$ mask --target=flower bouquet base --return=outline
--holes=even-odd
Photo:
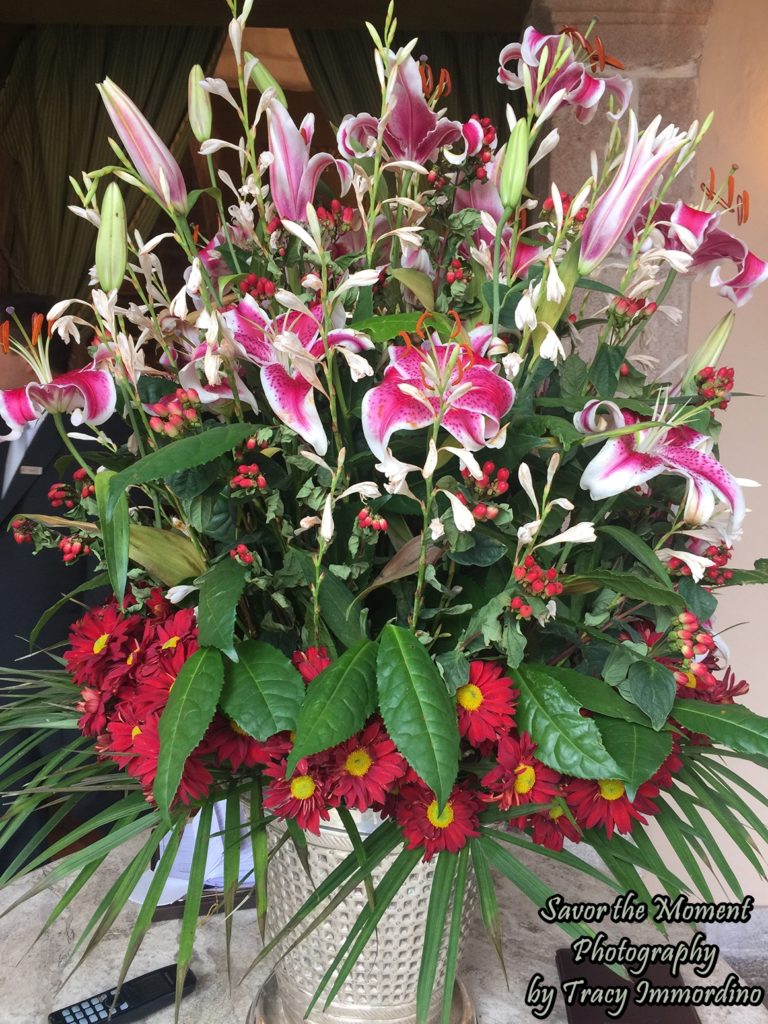
[[[248,1014],[245,1024],[298,1024],[302,1019],[301,1015],[297,1018],[285,1009],[277,977],[274,972],[268,978],[262,987]],[[477,1020],[472,1002],[464,985],[458,978],[455,984],[450,1016],[450,1024],[475,1024]],[[389,1024],[410,1024],[416,1019],[412,1012],[405,1016],[393,1016],[386,1018]],[[351,1017],[341,1018],[332,1014],[323,1013],[319,1015],[313,1014],[309,1021],[335,1022],[341,1019],[351,1020]],[[364,1010],[357,1010],[354,1019],[358,1021],[372,1021],[371,1016],[363,1016]],[[392,1007],[393,1014],[400,1008]]]

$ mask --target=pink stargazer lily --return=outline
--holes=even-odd
[[[720,294],[729,299],[737,306],[745,304],[751,297],[756,286],[768,279],[768,263],[751,252],[743,241],[719,227],[721,211],[706,211],[690,206],[681,200],[674,203],[660,203],[653,215],[653,230],[662,236],[663,249],[686,252],[693,255],[690,272],[712,270],[710,282],[713,287],[719,287]],[[646,204],[625,239],[630,246],[646,225],[649,210]],[[736,273],[726,280],[722,278],[720,265],[725,261],[736,263]],[[650,235],[644,244],[645,249],[657,243]]]
[[[435,159],[441,148],[463,138],[461,123],[438,115],[432,110],[424,97],[418,61],[409,56],[396,67],[390,107],[383,131],[383,141],[392,159],[410,161],[422,165]],[[344,116],[337,134],[338,150],[349,159],[372,154],[375,148],[380,125],[379,118],[367,113]],[[389,52],[390,67],[395,63],[396,54]]]
[[[10,441],[19,438],[27,425],[36,421],[46,412],[68,413],[74,426],[85,424],[96,426],[108,420],[115,410],[116,394],[113,378],[107,371],[97,369],[95,361],[90,367],[81,370],[71,371],[54,378],[32,363],[40,378],[23,387],[0,392],[0,416],[11,430],[10,434],[0,437],[0,441]]]
[[[314,130],[314,114],[309,112],[297,128],[285,107],[274,97],[267,106],[269,151],[273,159],[269,168],[271,196],[278,214],[283,219],[302,222],[306,220],[307,205],[313,201],[319,176],[327,167],[334,165],[339,175],[342,195],[347,192],[352,180],[352,169],[345,161],[336,159],[330,154],[322,152],[310,157],[309,153]]]
[[[242,358],[260,367],[261,381],[265,396],[276,416],[312,446],[318,455],[325,455],[328,445],[327,436],[315,404],[314,391],[323,389],[315,369],[326,353],[321,331],[322,311],[320,304],[309,308],[309,313],[291,310],[272,319],[250,294],[222,314],[222,318],[231,332]],[[354,354],[374,348],[369,338],[353,329],[338,327],[327,332],[328,347],[338,346]]]
[[[620,241],[653,187],[660,172],[688,139],[687,134],[670,125],[660,132],[661,117],[657,116],[640,136],[634,112],[630,111],[628,135],[623,160],[611,183],[589,212],[583,224],[579,262],[580,273],[589,273],[597,267]]]
[[[167,147],[135,104],[122,89],[108,78],[97,86],[109,116],[129,157],[142,181],[146,184],[163,204],[180,213],[185,213],[187,209],[187,191],[180,167]]]
[[[436,334],[418,348],[411,345],[391,346],[388,351],[390,364],[385,371],[382,383],[368,391],[363,399],[361,416],[364,433],[370,450],[385,463],[389,441],[393,433],[401,429],[414,430],[429,426],[441,415],[441,425],[467,449],[473,451],[497,444],[501,434],[501,420],[514,403],[515,391],[511,384],[499,375],[497,364],[483,356],[492,342],[492,328],[483,325],[470,332],[470,349],[455,342],[442,343]]]
[[[498,81],[512,90],[524,88],[524,69],[526,65],[531,77],[532,90],[539,108],[543,109],[556,93],[564,91],[559,103],[575,107],[577,120],[586,124],[594,115],[603,96],[616,96],[618,103],[618,111],[607,116],[618,120],[626,110],[632,91],[632,82],[619,74],[600,76],[575,57],[572,41],[562,34],[547,35],[539,32],[531,25],[526,30],[520,43],[509,44],[500,52]],[[539,80],[549,75],[558,46],[564,60],[540,90]],[[516,74],[506,66],[517,60]]]
[[[601,449],[584,470],[580,482],[582,488],[589,491],[593,500],[605,499],[641,485],[663,473],[670,473],[684,477],[688,483],[683,515],[686,522],[697,525],[705,524],[714,514],[716,497],[730,505],[732,533],[738,530],[745,514],[744,495],[738,483],[712,455],[713,439],[690,428],[673,422],[667,426],[650,428],[607,439]],[[641,423],[641,417],[611,402],[597,399],[589,402],[574,418],[574,426],[583,433],[595,435],[595,441],[606,431]]]

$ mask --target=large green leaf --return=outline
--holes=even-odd
[[[414,294],[424,308],[431,311],[434,307],[435,302],[433,281],[425,273],[413,269],[397,268],[389,271],[390,276],[396,279]]]
[[[245,586],[245,568],[231,558],[226,558],[209,569],[200,580],[200,593],[198,618],[199,640],[201,646],[209,646],[218,648],[232,660],[237,660],[234,645],[234,628],[236,608]]]
[[[697,583],[689,577],[684,577],[679,580],[678,587],[679,591],[686,603],[686,607],[698,617],[700,621],[705,621],[713,615],[717,607],[717,599],[709,590]]]
[[[146,569],[159,580],[168,586],[174,586],[185,580],[198,577],[206,568],[202,555],[189,538],[176,531],[156,529],[152,527],[139,525],[131,525],[129,554],[131,559]]]
[[[649,604],[670,608],[676,611],[683,611],[685,603],[682,597],[659,582],[631,573],[614,572],[607,570],[595,570],[590,572],[562,578],[565,593],[589,593],[602,588],[607,587],[634,600],[643,601]]]
[[[558,681],[580,706],[590,711],[616,719],[620,719],[640,725],[647,725],[647,719],[636,706],[621,697],[614,688],[600,679],[588,676],[569,668],[550,666],[537,666]],[[534,670],[538,667],[530,665],[526,667]]]
[[[225,665],[225,683],[221,696],[221,708],[243,731],[262,741],[280,731],[294,729],[304,695],[304,685],[297,670],[283,653],[266,642],[249,640],[237,647],[238,662]]]
[[[325,573],[319,588],[319,602],[322,618],[333,634],[347,647],[353,646],[366,638],[363,609],[343,582],[331,573]]]
[[[622,777],[635,789],[645,782],[654,774],[671,751],[672,743],[672,732],[658,733],[639,725],[596,714],[594,719],[601,733],[604,745],[608,752],[623,771]]]
[[[228,452],[257,431],[258,426],[252,424],[236,423],[223,426],[218,426],[192,436],[178,439],[156,451],[136,461],[110,478],[107,511],[108,516],[112,515],[121,497],[128,488],[152,481],[164,479],[173,473],[204,464]]]
[[[447,851],[441,851],[438,856],[432,883],[427,913],[426,927],[417,986],[417,1019],[426,1021],[429,1017],[429,1011],[432,1000],[439,957],[445,934],[452,888],[457,865],[457,856]]]
[[[447,801],[456,777],[458,766],[459,739],[456,708],[437,669],[425,648],[411,632],[389,623],[382,632],[377,665],[380,710],[390,735],[400,751],[417,773],[435,793],[441,806]]]
[[[520,691],[515,722],[520,730],[528,732],[537,744],[536,756],[547,765],[561,772],[581,778],[623,778],[624,774],[604,746],[600,732],[594,721],[580,715],[580,706],[545,666],[524,665],[516,670],[515,681]]]
[[[118,601],[122,601],[127,578],[129,550],[129,534],[130,522],[127,497],[125,492],[121,491],[110,516],[107,512],[107,506],[110,481],[117,475],[113,472],[105,469],[95,475],[95,490],[105,557],[109,578],[114,594]]]
[[[626,689],[623,683],[621,688],[649,719],[654,729],[659,730],[665,725],[675,699],[676,685],[673,673],[666,667],[654,661],[645,659],[634,663],[629,667]]]
[[[672,589],[672,582],[668,571],[650,546],[635,533],[625,527],[608,525],[599,527],[597,532],[610,537],[632,555],[662,582],[665,587]]]
[[[707,735],[714,741],[741,753],[768,756],[768,718],[757,715],[742,705],[718,705],[690,699],[676,699],[671,714],[672,718],[685,728]]]
[[[202,739],[214,715],[224,681],[223,663],[220,652],[212,648],[200,648],[183,665],[171,688],[167,703],[159,722],[160,749],[153,794],[159,810],[166,818],[179,786],[186,759]]]
[[[294,746],[285,773],[289,778],[300,759],[329,748],[347,739],[360,729],[376,708],[376,665],[377,645],[370,641],[364,641],[346,652],[312,681],[298,717]]]
[[[402,313],[383,316],[374,316],[353,324],[355,329],[369,336],[373,342],[382,343],[393,340],[402,332],[411,333],[415,331],[421,314],[417,313]]]

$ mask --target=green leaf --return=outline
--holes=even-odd
[[[206,566],[200,553],[191,540],[179,532],[138,525],[131,525],[129,554],[130,558],[167,586],[174,586],[185,580],[198,577],[205,571]]]
[[[223,869],[223,886],[224,894],[223,905],[225,925],[225,943],[228,981],[231,988],[231,947],[232,925],[234,913],[234,903],[239,881],[241,844],[243,837],[238,789],[234,784],[228,788],[226,796],[224,832],[222,838],[224,854]]]
[[[613,347],[609,345],[603,345],[598,348],[589,370],[589,379],[595,388],[596,393],[599,398],[606,399],[612,398],[616,391],[618,384],[620,367],[624,360],[624,353],[622,349]]]
[[[718,705],[690,699],[678,699],[674,701],[671,713],[674,720],[687,729],[707,735],[713,740],[741,753],[768,756],[768,718],[755,714],[742,705]]]
[[[450,559],[461,565],[468,565],[486,567],[496,563],[507,553],[507,545],[497,540],[481,531],[475,530],[470,538],[472,542],[467,550],[449,552]]]
[[[183,772],[185,761],[202,739],[213,717],[224,681],[223,665],[220,652],[212,648],[200,648],[183,665],[170,690],[168,700],[159,722],[159,734],[160,746],[156,776],[153,788],[153,794],[159,810],[167,818],[171,804],[175,798]]]
[[[332,633],[348,648],[366,639],[366,634],[364,612],[360,604],[344,583],[331,573],[326,573],[321,581],[319,589],[319,602],[322,618]]]
[[[520,692],[516,715],[516,723],[519,730],[528,732],[537,744],[536,756],[547,765],[563,773],[582,778],[623,778],[623,772],[606,750],[599,730],[594,721],[581,715],[579,705],[545,666],[521,665],[516,671],[515,680]]]
[[[440,1024],[450,1024],[453,1017],[453,996],[461,941],[470,848],[466,844],[458,853],[458,861],[453,896],[453,902],[446,954],[446,962],[441,1009]]]
[[[129,534],[130,522],[127,495],[122,491],[115,504],[110,516],[107,512],[107,506],[110,482],[117,474],[106,469],[95,475],[95,490],[105,557],[109,578],[114,594],[118,601],[122,601],[127,578],[129,550]]]
[[[622,770],[622,776],[635,790],[654,774],[671,751],[672,745],[672,732],[656,733],[643,726],[597,714],[594,719],[601,733],[605,748]]]
[[[177,1018],[179,1005],[182,997],[184,982],[192,956],[205,878],[205,873],[212,821],[213,801],[208,800],[202,806],[197,824],[197,830],[189,874],[189,879],[184,901],[184,908],[178,942],[177,961],[176,996]]]
[[[768,584],[768,559],[763,558],[755,560],[754,568],[750,570],[740,569],[732,569],[732,576],[727,585],[735,586],[737,585]]]
[[[109,573],[101,573],[87,580],[62,597],[44,612],[30,633],[29,638],[29,645],[31,649],[45,626],[71,599],[80,594],[106,585],[109,581]]]
[[[507,972],[503,952],[503,942],[500,913],[495,887],[489,868],[482,844],[477,838],[472,838],[469,842],[481,913],[486,932],[495,950],[501,966],[505,980],[508,984]]]
[[[455,693],[457,689],[468,682],[470,669],[469,660],[461,650],[453,650],[435,656],[435,660],[441,672],[450,693]]]
[[[270,644],[255,640],[249,640],[237,647],[238,661],[224,666],[225,681],[220,702],[222,710],[241,729],[262,742],[277,732],[294,729],[304,696],[304,685],[298,672],[286,656]]]
[[[377,644],[366,640],[345,652],[341,657],[325,669],[311,682],[297,721],[294,745],[286,767],[286,777],[291,777],[299,760],[334,746],[347,739],[362,728],[376,707],[376,666]]]
[[[236,608],[245,586],[246,569],[228,556],[208,570],[199,580],[200,588],[198,623],[200,645],[218,648],[232,660],[236,662],[237,656],[234,646],[234,629]]]
[[[421,313],[405,313],[370,317],[354,324],[354,328],[370,337],[376,343],[383,343],[393,340],[403,331],[410,334],[416,330]]]
[[[635,533],[630,530],[620,526],[602,526],[597,529],[598,533],[611,537],[631,554],[663,583],[665,587],[672,589],[673,585],[669,573],[650,546]]]
[[[695,614],[700,621],[705,621],[711,618],[717,607],[717,600],[707,589],[695,582],[689,577],[682,577],[678,583],[678,590],[686,602],[686,608]]]
[[[252,424],[237,423],[224,426],[218,426],[186,438],[181,438],[134,462],[130,466],[110,478],[107,513],[110,517],[124,492],[132,486],[163,479],[176,472],[204,464],[230,451],[257,431],[259,426]]]
[[[575,287],[610,294],[621,297],[623,293],[612,286],[601,281],[592,279],[587,277],[582,276],[578,278]]]
[[[647,716],[655,730],[659,730],[665,725],[675,699],[676,687],[674,675],[669,669],[655,661],[643,660],[631,665],[628,672],[626,691],[635,705]]]
[[[579,355],[571,353],[560,366],[559,381],[562,395],[566,398],[582,398],[587,381],[588,366]]]
[[[628,572],[614,572],[607,570],[594,570],[587,573],[561,577],[565,593],[589,593],[606,587],[635,600],[643,601],[651,605],[657,605],[670,608],[676,611],[684,611],[685,603],[683,598],[672,590],[656,581]]]
[[[425,273],[412,269],[395,268],[389,270],[389,275],[397,280],[414,294],[425,310],[433,310],[435,305],[434,288],[433,282]]]
[[[456,708],[440,675],[429,654],[412,633],[389,623],[382,631],[377,663],[380,710],[390,736],[408,762],[436,795],[439,805],[444,806],[450,795],[458,769],[459,739]]]
[[[599,679],[578,672],[572,669],[561,667],[527,665],[526,669],[533,670],[540,669],[556,680],[581,707],[598,714],[611,718],[647,726],[647,719],[635,706],[622,698],[611,686]]]
[[[457,857],[450,852],[442,851],[438,855],[431,887],[417,987],[416,1013],[418,1021],[427,1021],[434,988],[438,962],[445,935],[449,905],[457,864]]]

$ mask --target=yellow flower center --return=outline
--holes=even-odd
[[[133,665],[135,658],[135,651],[133,651],[127,656],[126,663],[129,667]]]
[[[142,734],[141,728],[137,725],[132,728],[131,734],[131,740],[133,740],[138,736]]]
[[[470,683],[460,687],[457,691],[457,699],[460,706],[469,711],[475,711],[483,704],[484,698],[480,689],[475,685]]]
[[[246,737],[250,735],[248,732],[238,725],[238,723],[232,719],[229,719],[229,723],[232,730],[238,735]]]
[[[171,636],[162,646],[161,650],[175,649],[181,639],[179,636]]]
[[[688,688],[696,689],[697,685],[697,681],[696,676],[691,672],[686,673],[687,679],[685,686]]]
[[[355,777],[361,777],[367,774],[373,762],[370,756],[364,749],[358,748],[348,755],[345,761],[344,767],[346,772]]]
[[[110,638],[110,633],[105,633],[98,637],[94,643],[92,649],[93,653],[97,655],[102,653]]]
[[[598,784],[601,796],[606,800],[611,801],[617,800],[624,796],[625,792],[625,788],[622,782],[618,780],[613,779],[609,780],[600,780]]]
[[[549,814],[550,819],[554,821],[558,820],[564,813],[563,808],[558,806],[550,809]]]
[[[429,821],[434,827],[442,829],[449,827],[454,822],[454,814],[452,804],[448,801],[442,812],[438,813],[438,804],[434,799],[427,809],[427,816]]]
[[[302,775],[293,779],[290,784],[290,790],[291,794],[295,799],[302,800],[306,800],[312,797],[316,789],[316,785],[313,779],[307,775]]]
[[[515,793],[524,795],[528,793],[532,790],[536,783],[536,773],[534,768],[529,765],[519,765],[515,770],[516,777],[514,785]]]

